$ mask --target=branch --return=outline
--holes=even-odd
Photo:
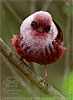
[[[14,15],[16,19],[20,22],[22,22],[22,19],[21,18],[11,6],[8,1],[4,0],[2,1],[4,5],[5,3],[5,5],[8,9],[13,15],[13,17]]]
[[[36,4],[37,0],[31,0],[30,12],[31,14],[35,12],[36,10]]]
[[[52,0],[45,0],[44,3],[43,8],[42,6],[42,10],[47,11],[50,4]]]
[[[49,84],[47,90],[44,86],[44,82],[39,83],[40,80],[42,80],[42,77],[34,73],[30,70],[30,68],[25,65],[26,66],[20,65],[20,67],[18,67],[19,61],[18,57],[14,54],[14,53],[2,39],[0,37],[0,45],[1,51],[0,49],[1,52],[8,60],[9,61],[22,73],[25,75],[23,76],[25,76],[31,81],[32,81],[33,84],[37,86],[40,90],[49,96],[52,97],[56,98],[56,100],[65,100],[65,97],[53,87]]]
[[[66,31],[65,32],[66,36],[65,34],[66,44],[67,50],[66,54],[65,65],[66,66],[65,69],[65,73],[64,77],[66,80],[67,76],[67,75],[69,71],[71,65],[72,59],[72,55],[71,57],[70,53],[72,49],[71,46],[72,48],[72,34],[71,29],[72,25],[71,22],[72,24],[71,16],[67,14],[66,15],[67,19],[66,24]],[[65,5],[71,6],[70,5],[70,1],[69,0],[65,0]]]
[[[17,70],[14,70],[11,66],[10,68],[10,63],[8,62],[7,61],[5,58],[6,57],[0,54],[2,58],[5,62],[5,63],[12,73],[15,77],[15,78],[23,87],[24,88],[32,95],[34,93],[30,90],[32,89],[25,83],[23,79],[16,71]]]

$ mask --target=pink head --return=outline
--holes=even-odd
[[[28,35],[29,36],[32,38],[32,36],[34,36],[38,38],[41,37],[39,38],[43,38],[48,37],[46,39],[50,42],[52,42],[54,40],[58,33],[57,29],[54,23],[53,23],[51,15],[47,12],[41,11],[39,11],[35,13],[30,16],[24,20],[20,28],[20,32],[21,36],[23,36],[25,39],[26,35],[29,39]]]
[[[33,29],[34,30],[36,30],[35,34],[36,32],[36,36],[38,32],[39,35],[44,35],[45,34],[46,35],[50,30],[51,25],[52,21],[52,18],[50,14],[46,12],[42,12],[42,11],[38,13],[37,13],[35,17],[34,16],[34,21],[32,21],[31,26]]]

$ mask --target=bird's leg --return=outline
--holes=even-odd
[[[45,70],[44,68],[45,73],[44,78],[39,81],[39,83],[44,82],[45,86],[45,88],[48,88],[48,78],[46,65],[45,66]]]
[[[46,65],[45,66],[45,70],[44,68],[45,74],[45,80],[44,78],[45,82],[46,87],[48,87],[48,77]]]

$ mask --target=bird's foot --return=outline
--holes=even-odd
[[[47,77],[42,78],[40,81],[39,79],[39,83],[43,82],[44,84],[44,89],[43,90],[47,88],[48,88],[48,81]]]
[[[44,88],[43,86],[42,91],[46,91],[44,90],[48,89],[48,82],[45,78],[45,77],[39,81],[41,82],[39,83],[43,82],[44,84]]]
[[[44,82],[45,84],[45,77],[44,77],[40,79],[39,82],[39,83]]]
[[[19,57],[19,62],[18,66],[22,65],[21,64],[25,65],[27,63],[24,62],[24,58],[23,57]]]

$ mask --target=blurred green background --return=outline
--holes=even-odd
[[[72,55],[73,57],[72,50],[72,43],[73,35],[72,37],[73,31],[72,32],[73,26],[73,18],[72,20],[73,12],[73,2],[70,0],[2,0],[0,3],[0,29],[1,37],[15,53],[16,53],[11,42],[11,38],[13,37],[13,34],[17,34],[19,30],[21,24],[24,19],[34,12],[41,10],[47,11],[51,14],[53,18],[59,25],[63,31],[64,41],[63,39],[65,47],[67,47],[67,51],[65,53],[57,62],[53,64],[47,65],[48,75],[48,79],[50,84],[64,95],[66,96],[68,100],[73,100],[73,60]],[[25,77],[15,68],[13,66],[2,54],[0,54],[1,56],[1,96],[2,100],[11,100],[10,98],[17,98],[12,100],[31,100],[30,99],[30,98],[34,100],[38,99],[41,100],[55,100],[53,99],[52,99],[45,94],[43,93],[36,87]],[[44,65],[43,67],[38,64],[34,63],[33,64],[34,68],[36,73],[39,74],[43,77],[44,77]],[[8,99],[5,99],[6,98]]]

